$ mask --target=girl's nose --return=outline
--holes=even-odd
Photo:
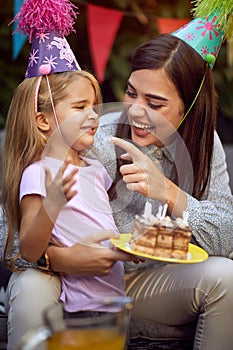
[[[95,120],[99,118],[99,114],[97,112],[95,108],[91,108],[88,113],[88,119],[94,119]]]

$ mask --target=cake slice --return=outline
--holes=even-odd
[[[146,217],[135,216],[135,223],[132,229],[132,236],[129,242],[131,249],[137,252],[153,256],[183,260],[187,259],[189,246],[192,234],[187,222],[187,217],[182,218],[172,219],[168,216],[161,216],[157,215],[156,217],[150,214]]]

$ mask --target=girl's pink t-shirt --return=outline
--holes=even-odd
[[[53,228],[51,240],[59,245],[69,247],[84,239],[88,236],[96,233],[104,229],[108,229],[117,231],[112,214],[112,210],[109,201],[107,191],[111,185],[112,181],[107,172],[100,162],[94,159],[83,158],[88,166],[80,167],[76,175],[77,181],[74,187],[78,192],[61,210]],[[61,301],[63,301],[65,310],[71,312],[75,312],[85,310],[110,311],[109,307],[105,308],[101,304],[102,299],[106,297],[117,297],[125,295],[124,271],[124,266],[123,262],[118,261],[112,268],[110,272],[107,276],[83,276],[62,274],[62,284]],[[20,186],[20,202],[24,195],[36,194],[46,197],[44,166],[50,169],[53,179],[64,162],[54,158],[46,157],[41,161],[36,162],[26,168],[23,173]],[[102,247],[109,247],[111,244],[109,240],[101,242]],[[70,164],[65,172],[70,172],[74,166]]]

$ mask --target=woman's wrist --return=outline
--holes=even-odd
[[[168,205],[168,210],[171,214],[172,216],[177,217],[182,217],[184,209],[185,211],[187,207],[187,194],[171,181],[168,179],[166,179],[166,197],[165,201]]]

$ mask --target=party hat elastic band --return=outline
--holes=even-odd
[[[59,133],[62,138],[62,134],[61,132],[59,123],[57,117],[55,108],[53,100],[52,93],[48,77],[48,75],[46,75],[46,79],[49,92],[49,94],[51,102],[53,112],[55,121],[56,122],[56,126]]]
[[[195,103],[200,93],[205,80],[205,76],[206,72],[203,77],[198,90],[189,108],[181,120],[176,129],[178,130],[181,125],[188,115]]]
[[[35,91],[34,104],[35,106],[34,107],[35,115],[38,111],[38,95],[41,82],[42,78],[42,76],[41,76],[37,78],[39,79],[38,80],[37,82]]]
[[[194,0],[195,7],[192,12],[196,18],[173,33],[171,34],[184,41],[190,46],[197,51],[206,62],[208,67],[213,68],[216,59],[223,42],[226,38],[231,38],[233,33],[233,0]],[[198,90],[194,98],[192,103],[182,119],[181,120],[177,128],[178,129],[185,119],[194,105],[199,95],[205,80],[206,72],[205,72]]]

